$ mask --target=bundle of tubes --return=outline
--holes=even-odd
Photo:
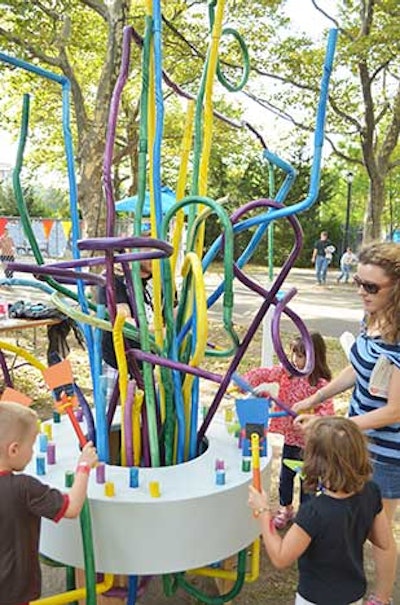
[[[306,342],[307,362],[302,374],[307,374],[313,366],[313,350],[308,333],[301,319],[287,306],[295,292],[289,289],[283,298],[277,296],[302,247],[302,231],[296,215],[313,205],[318,193],[328,85],[336,40],[336,30],[330,32],[315,128],[314,155],[308,196],[303,200],[288,207],[283,204],[295,178],[294,168],[264,148],[264,158],[286,175],[274,199],[258,199],[245,204],[230,216],[219,203],[206,195],[214,116],[213,89],[216,74],[223,84],[227,84],[218,61],[220,37],[226,33],[222,28],[224,0],[210,3],[210,42],[197,98],[189,100],[176,191],[177,203],[163,215],[161,200],[161,149],[164,117],[163,82],[173,85],[162,69],[162,26],[160,2],[147,3],[146,25],[143,40],[130,25],[124,31],[121,69],[113,94],[108,124],[103,173],[106,209],[106,233],[102,238],[80,239],[74,158],[70,126],[69,79],[0,53],[0,60],[59,84],[62,90],[63,130],[69,180],[73,260],[45,264],[33,232],[23,195],[21,172],[29,122],[29,95],[24,96],[20,138],[13,183],[21,219],[35,258],[36,264],[11,263],[13,271],[30,273],[41,280],[31,286],[50,288],[54,305],[81,325],[85,335],[93,384],[93,406],[89,405],[76,383],[75,390],[86,419],[88,437],[96,442],[100,460],[110,462],[110,432],[118,399],[121,404],[121,464],[152,466],[179,464],[198,455],[210,424],[253,337],[268,310],[273,306],[272,339],[277,355],[292,373],[299,374],[286,357],[279,336],[281,314],[289,315]],[[113,153],[121,95],[128,78],[132,41],[142,44],[142,80],[140,124],[138,191],[133,233],[128,237],[115,237],[116,214],[112,178]],[[278,219],[286,220],[293,231],[293,247],[285,263],[268,290],[245,274],[244,269],[271,223]],[[243,337],[238,336],[233,323],[234,287],[235,278],[260,296],[260,307]],[[110,401],[106,401],[101,376],[101,336],[103,330],[112,331],[119,372],[118,384]],[[207,310],[222,297],[222,325],[226,334],[226,347],[218,349],[209,344]],[[151,258],[154,290],[154,326],[150,327],[146,320],[140,262]],[[117,265],[124,273],[135,321],[128,323],[116,304],[114,274]],[[220,251],[223,257],[224,272],[222,281],[207,299],[205,284],[210,265]],[[199,427],[200,379],[215,383],[215,395],[206,415]],[[221,234],[204,255],[205,221],[214,213],[221,224]],[[201,367],[206,356],[220,356],[231,360],[224,375],[208,371]],[[151,199],[151,237],[141,236],[143,208],[147,188]],[[249,244],[236,260],[233,253],[234,236],[244,230],[252,230]],[[107,308],[89,301],[87,286],[106,286]],[[245,85],[248,72],[248,59],[244,44],[240,39],[245,75],[235,90]],[[178,250],[185,250],[181,272],[182,281],[178,288]],[[140,349],[125,349],[124,337],[140,341]],[[189,160],[191,149],[193,154],[192,180],[188,188]],[[82,251],[96,253],[96,256],[81,256]],[[103,274],[89,270],[104,266]],[[183,242],[185,221],[187,234]]]

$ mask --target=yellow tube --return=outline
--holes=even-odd
[[[194,100],[189,100],[187,107],[186,118],[181,146],[181,158],[177,183],[176,194],[177,201],[181,200],[185,194],[185,189],[187,178],[189,160],[192,143],[193,130],[194,112],[195,107]],[[182,209],[177,212],[172,239],[172,243],[174,252],[170,260],[171,266],[171,272],[173,279],[174,291],[176,287],[175,275],[177,262],[182,236],[184,224],[184,210]]]
[[[77,600],[85,599],[87,591],[86,588],[80,588],[48,597],[30,602],[30,605],[65,605]],[[96,594],[102,594],[111,589],[113,585],[114,577],[112,574],[104,574],[103,582],[96,584]]]
[[[212,38],[209,51],[209,56],[206,79],[204,105],[204,117],[203,140],[203,145],[201,153],[199,173],[199,196],[207,196],[209,159],[211,154],[213,119],[213,105],[212,101],[213,87],[218,58],[218,49],[222,31],[223,15],[225,4],[225,0],[220,0],[217,4],[214,24],[211,34]],[[201,259],[203,254],[205,227],[204,221],[199,229],[195,250]],[[203,208],[200,206],[199,211]]]
[[[221,35],[225,0],[219,0],[216,10],[215,19],[211,35],[212,37],[210,48],[206,79],[204,107],[204,131],[203,144],[200,165],[199,192],[200,196],[205,196],[207,192],[207,179],[209,160],[211,150],[213,118],[213,106],[212,102],[213,86],[218,58],[218,49]]]
[[[23,358],[31,365],[35,367],[42,372],[48,367],[38,360],[31,354],[21,347],[17,346],[5,341],[0,341],[0,349],[9,351],[14,353],[14,354]]]
[[[216,568],[209,566],[204,566],[206,567],[192,569],[187,572],[189,574],[234,581],[237,579],[237,570],[225,570],[221,568]],[[260,560],[260,540],[258,537],[251,545],[251,562],[250,571],[247,571],[245,575],[245,582],[250,583],[255,581],[259,578]]]
[[[185,277],[191,268],[194,282],[193,292],[195,296],[197,317],[196,326],[196,344],[195,349],[189,363],[192,366],[199,366],[204,358],[207,345],[208,331],[207,306],[207,302],[203,271],[201,262],[195,253],[191,252],[186,255],[184,264],[182,268],[182,273]],[[191,374],[186,374],[184,381],[182,390],[185,409],[186,424],[185,443],[185,449],[189,448],[190,426],[191,389],[194,378]]]
[[[123,420],[127,395],[128,381],[128,369],[123,337],[123,326],[128,315],[125,310],[118,310],[115,320],[112,335],[117,364],[119,375],[119,384],[121,407],[121,417]],[[125,427],[125,423],[121,421],[121,465],[126,467],[126,452],[125,448],[126,442]]]

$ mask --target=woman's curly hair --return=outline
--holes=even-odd
[[[389,343],[394,344],[400,342],[400,244],[392,242],[375,242],[368,245],[361,250],[358,256],[359,263],[366,265],[374,265],[380,267],[391,281],[393,285],[390,295],[388,306],[385,310],[386,320],[386,324],[382,328],[382,338]],[[367,325],[372,318],[367,318]]]

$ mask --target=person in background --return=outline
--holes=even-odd
[[[400,244],[392,242],[373,242],[360,250],[357,271],[353,279],[363,303],[365,314],[364,325],[350,351],[350,364],[328,384],[319,391],[294,405],[293,409],[298,412],[305,412],[312,407],[349,389],[353,388],[349,409],[349,418],[368,435],[368,446],[373,466],[373,479],[379,486],[382,494],[384,511],[391,526],[393,522],[400,498],[400,295]],[[374,593],[369,598],[366,605],[388,605],[392,603],[391,597],[396,576],[397,550],[395,538],[392,531],[388,551],[373,547],[376,571],[376,584]],[[305,413],[295,420],[296,425],[306,423],[310,420]]]
[[[13,240],[9,233],[8,228],[6,227],[2,236],[0,236],[0,262],[4,265],[10,262],[15,262],[15,249]],[[7,268],[4,268],[5,278],[13,278],[13,271]]]
[[[336,417],[317,418],[307,430],[304,458],[304,487],[313,494],[300,508],[292,525],[282,539],[273,527],[267,494],[250,486],[248,502],[260,524],[264,545],[273,565],[279,569],[287,567],[298,560],[299,578],[295,605],[361,605],[367,586],[363,560],[363,545],[368,539],[383,552],[389,547],[389,530],[387,518],[383,511],[381,496],[377,485],[370,480],[371,468],[365,438],[359,429],[349,419]]]
[[[108,331],[103,331],[102,338],[102,348],[103,372],[107,379],[106,399],[109,400],[118,376],[117,363],[114,346],[112,332]],[[127,317],[127,321],[136,324],[133,319],[133,309],[130,302],[124,274],[116,264],[114,273],[115,285],[115,291],[117,310],[126,312]],[[147,321],[151,324],[153,320],[152,266],[152,261],[147,259],[140,261],[140,276],[142,280],[144,303]],[[98,303],[106,305],[106,287],[101,287],[98,291]],[[126,339],[126,344],[129,349],[133,348],[137,349],[141,348],[140,342],[136,340]],[[138,366],[140,370],[142,366],[140,361],[137,361]]]
[[[97,455],[92,443],[87,443],[78,458],[74,483],[67,495],[42,483],[37,479],[22,472],[31,460],[38,431],[38,416],[32,409],[16,403],[1,401],[0,406],[0,548],[0,604],[5,605],[24,605],[40,597],[41,589],[41,576],[38,553],[41,518],[45,517],[56,522],[63,518],[74,518],[79,515],[86,497],[90,470],[97,463]]]
[[[335,250],[335,247],[329,239],[327,231],[322,231],[320,235],[320,239],[315,242],[314,245],[311,262],[315,265],[316,278],[319,285],[325,284],[326,280],[328,267],[332,259],[332,256]]]
[[[262,395],[262,384],[275,382],[279,384],[278,399],[290,407],[298,401],[299,393],[311,395],[327,384],[331,377],[331,372],[327,362],[325,341],[319,332],[313,332],[311,336],[315,354],[315,365],[311,374],[304,377],[299,377],[292,375],[280,364],[272,367],[253,369],[244,374],[245,380],[250,384]],[[288,415],[271,419],[269,431],[281,433],[284,437],[284,442],[281,459],[281,466],[279,482],[279,498],[280,506],[273,518],[274,525],[278,529],[283,529],[291,522],[294,516],[293,500],[294,484],[296,473],[284,463],[284,459],[303,460],[304,434],[293,422],[293,417]],[[306,353],[304,343],[301,337],[297,337],[290,342],[290,358],[293,365],[301,371],[305,366],[306,360]],[[334,415],[333,400],[328,400],[316,406],[314,410],[317,415]],[[301,487],[300,494],[300,502],[304,501],[304,493]],[[268,396],[266,384],[264,395]]]
[[[339,275],[336,280],[337,283],[340,283],[343,278],[344,283],[348,283],[350,279],[352,269],[357,263],[357,258],[350,247],[347,247],[346,251],[343,254],[340,260],[340,269],[341,271]]]

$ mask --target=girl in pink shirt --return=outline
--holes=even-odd
[[[291,408],[298,401],[313,394],[327,384],[331,379],[331,372],[327,363],[325,342],[320,333],[315,332],[311,334],[315,353],[315,366],[313,372],[304,378],[291,375],[281,364],[267,368],[257,368],[249,371],[243,376],[254,389],[264,383],[277,383],[279,387],[277,398]],[[293,499],[293,491],[296,472],[287,467],[283,462],[284,459],[303,460],[304,433],[293,424],[293,417],[287,415],[270,420],[269,431],[282,434],[284,438],[279,486],[279,494],[280,506],[273,520],[276,528],[282,529],[294,518]],[[296,337],[290,344],[290,356],[292,364],[300,370],[304,368],[306,361],[305,347],[301,337]],[[314,411],[316,415],[334,415],[333,401],[329,399],[315,406]],[[302,502],[305,497],[301,488],[300,501]],[[264,392],[265,396],[268,396],[268,392]]]

